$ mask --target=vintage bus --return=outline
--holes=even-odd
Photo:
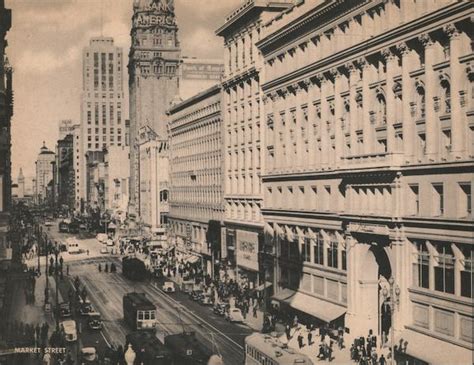
[[[275,336],[269,334],[255,333],[245,338],[245,365],[314,365],[311,359],[307,356],[298,352],[284,344]]]
[[[146,297],[144,293],[139,293],[133,292],[131,293],[127,293],[123,298],[123,313],[125,322],[134,330],[147,330],[154,331],[156,326],[156,306]]]

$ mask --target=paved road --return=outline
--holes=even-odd
[[[117,256],[99,254],[102,245],[94,239],[79,240],[79,244],[89,251],[89,255],[64,255],[65,263],[70,267],[70,277],[79,276],[82,285],[87,289],[88,296],[96,310],[100,312],[104,321],[104,329],[99,332],[91,332],[85,328],[85,320],[82,326],[83,330],[82,339],[83,345],[93,345],[101,349],[105,348],[108,344],[119,345],[124,345],[126,335],[130,330],[123,321],[122,302],[123,295],[131,291],[144,292],[156,306],[158,310],[158,324],[157,337],[163,340],[167,334],[179,333],[183,331],[194,331],[200,341],[216,353],[222,354],[225,364],[239,364],[243,362],[243,344],[245,336],[253,332],[244,325],[227,323],[222,317],[214,315],[210,307],[204,307],[190,300],[185,293],[166,294],[152,284],[147,282],[139,283],[130,281],[121,275],[121,259]],[[118,268],[117,273],[98,273],[98,262],[114,262]],[[54,239],[66,239],[69,235],[57,232],[57,227],[51,227],[49,234]]]

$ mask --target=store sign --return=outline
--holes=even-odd
[[[382,235],[389,235],[389,228],[385,225],[374,224],[356,223],[350,223],[349,226],[349,231],[353,232],[354,233],[368,233]]]
[[[237,230],[236,235],[236,253],[237,265],[251,270],[257,271],[259,270],[258,259],[258,234],[254,232],[249,232]]]
[[[195,63],[186,63],[184,62],[181,67],[182,69],[182,75],[183,79],[189,79],[220,80],[223,74],[223,64]]]
[[[138,27],[159,26],[174,26],[176,23],[175,17],[172,15],[158,14],[139,14],[134,20],[134,27]]]

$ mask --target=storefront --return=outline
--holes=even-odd
[[[249,289],[254,289],[258,287],[259,281],[259,261],[258,248],[259,244],[258,239],[258,233],[256,232],[240,230],[236,230],[236,240],[235,251],[237,270],[238,274],[236,279],[244,286],[248,286]]]

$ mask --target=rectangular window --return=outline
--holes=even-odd
[[[418,215],[420,211],[419,200],[420,196],[419,195],[419,188],[418,184],[410,184],[409,187],[409,198],[407,202],[410,207],[410,211],[408,213],[411,215]]]
[[[442,216],[444,213],[444,188],[442,183],[435,183],[437,184],[432,184],[433,190],[433,197],[432,201],[433,215],[436,216]]]
[[[414,266],[414,285],[418,287],[429,289],[429,266],[430,256],[426,246],[426,242],[415,242],[417,250],[417,260]]]
[[[438,258],[438,263],[435,267],[435,290],[443,292],[448,293],[454,294],[454,258],[449,244],[437,244]]]
[[[338,242],[336,241],[331,241],[329,246],[327,249],[328,260],[327,262],[329,267],[338,268]]]
[[[346,250],[344,249],[342,250],[341,251],[341,269],[345,271],[347,270],[347,259]]]
[[[323,265],[324,261],[323,259],[324,247],[324,243],[322,237],[318,236],[315,240],[315,243],[313,247],[313,251],[314,257],[313,259],[315,264]]]
[[[310,262],[311,256],[311,243],[309,238],[304,236],[302,244],[301,251],[302,260],[305,262]]]
[[[472,208],[471,183],[469,182],[462,182],[464,183],[459,183],[458,204],[458,213],[459,217],[466,217],[471,215],[472,213]]]
[[[330,210],[331,200],[331,186],[327,185],[328,186],[325,186],[326,195],[324,203],[325,205],[325,211],[329,211]]]

